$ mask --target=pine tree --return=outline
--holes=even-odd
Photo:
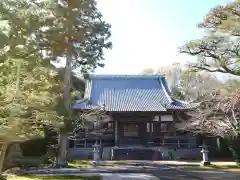
[[[61,85],[57,78],[57,74],[42,65],[42,61],[37,59],[29,61],[28,59],[14,59],[10,57],[1,64],[0,71],[0,112],[0,140],[3,146],[2,152],[5,152],[8,144],[17,141],[24,141],[28,139],[42,137],[44,133],[45,126],[54,127],[57,131],[63,124],[63,115],[58,114],[59,102],[62,98],[62,94],[59,89]],[[4,157],[4,153],[1,153],[0,162],[0,173],[1,171]]]
[[[103,21],[101,13],[97,9],[95,0],[55,0],[51,0],[49,5],[48,12],[53,15],[45,22],[50,22],[47,27],[43,29],[37,36],[38,38],[37,42],[40,42],[39,46],[47,50],[49,58],[54,58],[65,57],[66,61],[64,81],[64,100],[66,109],[69,115],[67,123],[71,122],[71,94],[70,90],[71,86],[71,72],[73,67],[77,68],[84,73],[91,72],[98,66],[102,66],[103,54],[103,48],[111,48],[111,44],[108,40],[111,34],[109,30],[110,25]],[[61,132],[60,141],[61,146],[60,153],[60,157],[58,161],[59,164],[63,165],[65,161],[67,142],[67,135],[62,133]],[[68,132],[68,129],[64,130]]]
[[[0,55],[5,56],[9,54],[15,58],[22,58],[34,56],[44,60],[42,63],[49,63],[49,60],[54,60],[65,59],[66,63],[64,81],[64,98],[66,114],[65,115],[65,126],[70,127],[67,125],[71,124],[71,95],[71,74],[73,68],[76,68],[83,73],[93,72],[97,66],[103,66],[104,55],[102,50],[111,48],[111,43],[109,39],[111,35],[110,29],[110,25],[104,21],[102,15],[96,7],[96,0],[52,0],[36,1],[32,2],[28,0],[8,0],[0,2],[0,18],[1,22],[5,23],[8,30],[7,40],[5,35],[0,35],[5,40],[0,43],[0,47],[4,47],[5,52]],[[66,153],[66,134],[65,134],[62,147],[64,152],[60,153],[63,157],[59,159],[59,164],[63,164]],[[18,48],[24,45],[24,52]],[[64,132],[68,131],[65,127]]]

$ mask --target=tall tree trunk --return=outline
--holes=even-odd
[[[1,176],[3,169],[4,161],[7,149],[8,145],[8,143],[4,143],[4,141],[1,145],[0,152],[0,176]]]
[[[71,87],[71,78],[72,62],[73,52],[72,33],[72,27],[71,20],[73,19],[72,14],[72,9],[70,1],[68,1],[68,33],[65,39],[67,46],[67,51],[66,62],[64,78],[64,101],[65,107],[68,113],[67,121],[69,121],[70,121],[71,117],[71,91],[70,93]],[[59,141],[60,148],[59,151],[58,162],[57,160],[58,165],[62,166],[66,166],[66,160],[68,144],[68,136],[66,127],[68,123],[68,122],[65,123],[65,128],[64,130],[60,132]]]
[[[66,159],[67,153],[68,141],[68,137],[67,133],[63,132],[61,132],[59,138],[59,143],[60,147],[59,148],[59,152],[57,160],[57,165],[60,166],[66,166],[67,164]]]
[[[69,47],[68,51],[68,55],[66,59],[66,64],[64,78],[64,101],[65,107],[68,113],[68,116],[66,120],[67,121],[70,121],[71,109],[71,97],[70,93],[71,83],[71,68],[72,56],[72,52],[71,47]],[[66,164],[66,160],[68,144],[68,136],[66,126],[67,126],[67,122],[65,124],[65,130],[64,128],[61,132],[60,130],[59,142],[59,146],[60,146],[58,159],[57,163],[61,166],[65,166]],[[70,46],[72,45],[68,45]]]
[[[72,50],[71,52],[69,48],[69,50],[68,55],[66,59],[66,63],[64,79],[64,103],[69,115],[71,114],[71,98],[70,94],[71,80],[71,68],[72,54]],[[65,128],[64,130],[60,132],[59,141],[59,145],[60,145],[58,161],[57,160],[58,165],[65,166],[66,164],[66,160],[68,141],[68,136],[67,131]],[[67,120],[70,120],[70,116],[68,118]]]

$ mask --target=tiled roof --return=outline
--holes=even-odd
[[[87,84],[84,99],[80,102],[76,102],[73,106],[74,109],[89,109],[99,107],[105,108],[106,111],[151,111],[155,112],[162,111],[166,111],[169,109],[185,109],[190,107],[187,103],[175,100],[171,97],[171,93],[168,87],[164,76],[160,75],[94,75],[90,77],[90,80]]]

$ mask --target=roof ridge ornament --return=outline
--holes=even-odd
[[[106,111],[106,105],[107,104],[103,103],[102,108],[103,111]]]
[[[112,75],[108,74],[110,75],[98,74],[93,74],[89,76],[91,77],[90,78],[91,80],[96,79],[158,79],[165,76],[162,75],[162,74],[145,75],[120,75],[122,74],[116,75]]]

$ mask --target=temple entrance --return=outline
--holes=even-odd
[[[146,125],[145,123],[131,122],[125,122],[123,123],[119,123],[120,137],[119,141],[121,145],[143,145],[145,144],[146,134]]]

